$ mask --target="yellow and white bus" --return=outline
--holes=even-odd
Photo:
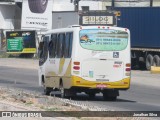
[[[75,25],[70,27],[51,30],[45,33],[43,37],[42,41],[39,46],[39,84],[44,86],[44,91],[46,95],[55,90],[60,90],[61,94],[61,98],[70,95],[74,95],[80,92],[85,92],[91,98],[95,97],[95,93],[102,93],[104,98],[110,100],[116,100],[117,96],[119,96],[119,90],[125,90],[129,89],[130,85],[130,73],[131,69],[130,50],[130,31],[125,28],[114,27],[104,26],[83,26]]]

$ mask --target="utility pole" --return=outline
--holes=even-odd
[[[153,0],[150,0],[150,7],[154,6],[153,5]]]
[[[78,12],[79,8],[79,1],[81,0],[72,0],[69,2],[74,3],[75,8],[73,9],[76,9],[74,10]]]
[[[112,0],[112,7],[114,7],[114,0]]]

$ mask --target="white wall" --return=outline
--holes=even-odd
[[[92,10],[105,10],[106,8],[106,6],[111,6],[111,2],[94,1],[80,1],[79,4],[79,10],[82,10],[82,6],[89,6],[89,9]],[[69,2],[72,0],[53,0],[53,11],[74,11],[74,4]]]
[[[74,4],[69,2],[71,1],[69,0],[53,0],[53,11],[74,11]]]
[[[149,7],[150,5],[150,1],[146,1],[148,0],[141,2],[116,2],[114,3],[115,7]],[[123,1],[124,1],[125,0],[123,0]]]
[[[160,1],[154,0],[153,1],[153,6],[155,7],[159,7],[160,5]]]
[[[82,10],[82,6],[89,6],[89,10],[102,10],[102,2],[98,1],[80,1],[79,4],[79,10]]]
[[[79,10],[82,10],[82,6],[89,6],[89,10],[106,10],[106,6],[111,6],[112,4],[113,3],[109,0],[108,1],[107,0],[97,1],[96,0],[94,1],[81,0],[79,3]],[[69,2],[71,1],[69,0],[53,0],[53,11],[74,11],[74,4]],[[120,1],[124,1],[122,2],[116,2],[114,3],[115,7],[149,7],[150,5],[150,0],[145,0],[142,2],[130,2],[129,1],[130,0],[126,0],[127,2],[124,2],[125,0],[119,0]],[[160,0],[153,0],[153,6],[160,6]],[[106,1],[107,1],[108,2],[104,2]]]
[[[4,12],[2,11],[3,9],[1,5],[0,6],[0,29],[3,29],[5,25],[5,23],[4,18],[2,13]]]
[[[13,5],[0,5],[0,29],[14,29],[14,22],[15,10],[15,6]]]
[[[106,6],[112,6],[112,2],[102,2],[102,6],[103,8],[101,9],[106,10]]]

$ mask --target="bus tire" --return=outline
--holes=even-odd
[[[64,89],[63,84],[61,81],[60,85],[60,89],[59,87],[60,92],[60,96],[61,98],[65,98],[66,96],[66,89]]]
[[[48,0],[28,0],[29,8],[31,12],[36,13],[44,13],[46,9],[48,2]]]
[[[109,96],[103,95],[104,100],[111,101],[116,101],[117,100],[117,96]]]
[[[50,95],[51,91],[52,93],[52,88],[46,87],[44,87],[44,94],[46,95]]]
[[[91,99],[91,100],[95,98],[95,93],[88,93],[89,99]]]
[[[116,101],[117,100],[117,96],[119,96],[119,91],[117,90],[104,90],[103,95],[104,100],[111,101]]]
[[[156,54],[153,58],[153,66],[160,66],[160,57],[157,55]]]
[[[150,70],[152,65],[153,65],[153,56],[150,54],[148,54],[146,58],[146,69],[149,70]]]

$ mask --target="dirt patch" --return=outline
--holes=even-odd
[[[3,111],[80,111],[78,112],[85,111],[90,111],[89,106],[86,106],[85,108],[77,104],[78,103],[73,104],[74,102],[74,101],[66,99],[63,99],[52,96],[48,96],[42,95],[35,93],[30,93],[23,91],[19,89],[14,89],[2,88],[1,86],[0,91],[0,110]],[[71,117],[63,118],[64,117],[58,118],[60,117],[54,119],[77,120],[77,119],[84,120],[151,120],[148,118],[142,118],[124,117],[126,118],[118,117],[73,117],[75,118]]]
[[[70,105],[60,98],[54,97],[55,96],[50,96],[40,95],[36,93],[28,93],[18,89],[13,89],[1,88],[0,91],[0,103],[5,104],[5,103],[10,105],[14,107],[16,107],[18,106],[17,110],[19,110],[18,108],[31,111],[35,110],[35,111],[39,110],[37,111],[82,111],[82,109],[77,107],[72,107],[74,106]],[[10,110],[12,109],[6,107],[5,110]]]

